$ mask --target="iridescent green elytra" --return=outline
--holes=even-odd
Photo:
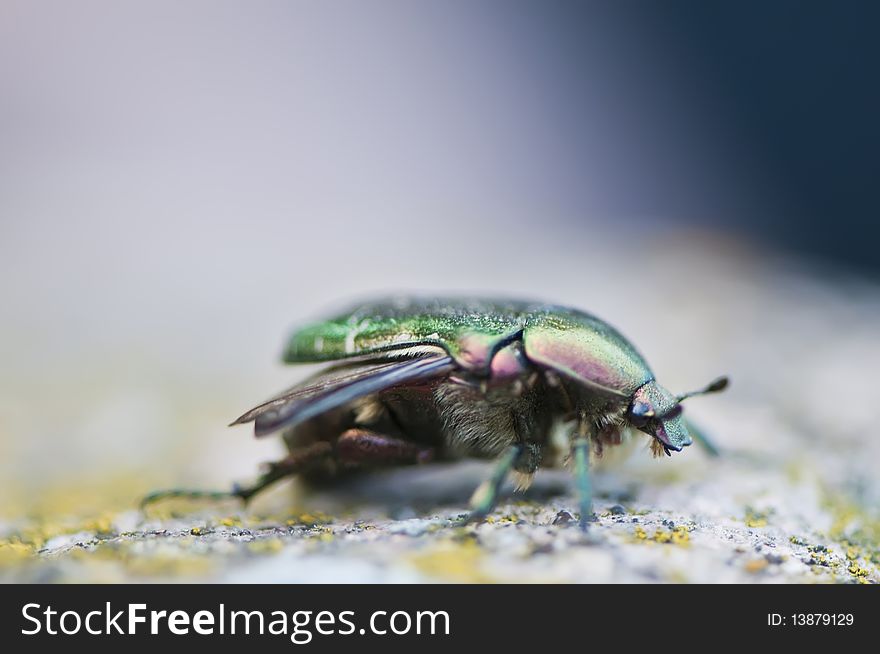
[[[552,462],[560,431],[565,435],[581,499],[581,524],[585,527],[590,515],[589,451],[619,444],[623,433],[634,429],[652,436],[655,453],[677,451],[693,442],[681,410],[680,401],[693,393],[676,397],[658,384],[643,357],[618,331],[600,319],[575,309],[530,302],[451,298],[398,298],[359,305],[335,317],[300,328],[289,339],[283,359],[289,363],[329,362],[328,368],[241,416],[233,424],[254,422],[257,436],[281,431],[291,454],[271,467],[254,487],[233,491],[245,500],[283,476],[327,477],[355,470],[469,456],[498,458],[495,474],[474,492],[471,517],[480,518],[492,511],[500,488],[510,471],[518,472],[520,488],[526,486],[537,469]],[[698,393],[716,392],[727,386],[727,378],[720,378]]]
[[[601,391],[615,395],[628,395],[653,378],[648,365],[632,345],[607,323],[581,311],[536,303],[449,299],[422,300],[403,298],[396,300],[366,304],[335,318],[304,327],[294,332],[285,351],[284,360],[289,363],[331,361],[353,356],[404,349],[435,346],[444,350],[461,366],[472,370],[486,364],[493,347],[505,344],[506,340],[519,333],[529,359],[559,367],[565,367],[568,372]]]

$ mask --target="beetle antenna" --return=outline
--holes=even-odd
[[[721,376],[713,381],[701,390],[693,391],[676,396],[677,403],[689,398],[695,396],[716,393],[725,390],[729,384],[729,378],[726,376]]]

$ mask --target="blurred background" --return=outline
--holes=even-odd
[[[870,371],[880,364],[876,241],[878,128],[876,2],[597,2],[451,1],[70,2],[1,0],[0,16],[0,512],[8,519],[43,509],[93,511],[166,484],[217,485],[251,477],[258,462],[278,456],[278,442],[255,442],[246,428],[225,428],[236,415],[304,374],[277,363],[285,336],[294,325],[365,294],[412,290],[523,295],[581,306],[612,322],[641,347],[664,383],[677,390],[694,387],[725,371],[733,374],[732,402],[844,440],[847,460],[869,478],[878,464],[861,456],[874,441]],[[719,399],[693,405],[729,444],[743,435],[740,415]],[[758,445],[773,434],[752,429]]]

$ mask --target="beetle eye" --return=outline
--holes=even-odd
[[[676,404],[672,409],[663,414],[662,419],[671,419],[680,416],[683,412],[683,408],[680,404]]]

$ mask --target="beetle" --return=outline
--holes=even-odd
[[[680,451],[694,442],[690,431],[713,452],[711,444],[685,422],[680,402],[691,396],[722,391],[729,381],[722,376],[700,390],[675,396],[658,383],[642,355],[615,328],[591,314],[572,308],[534,302],[479,299],[398,297],[360,304],[332,318],[301,327],[292,333],[282,357],[287,364],[328,363],[327,368],[240,416],[231,425],[253,423],[257,438],[281,432],[289,455],[271,465],[252,487],[236,487],[231,494],[246,501],[281,478],[296,475],[317,479],[359,470],[470,456],[498,459],[490,476],[473,492],[470,519],[481,520],[494,509],[502,484],[513,472],[519,490],[527,487],[537,469],[550,463],[555,434],[562,433],[579,498],[581,528],[591,519],[590,454],[620,443],[623,435],[635,430],[649,435],[655,456]],[[167,496],[224,496],[230,494],[167,490],[147,497],[148,502]]]

